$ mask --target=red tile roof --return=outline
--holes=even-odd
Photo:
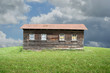
[[[23,29],[64,29],[77,30],[87,30],[86,26],[83,24],[25,24],[20,28]]]

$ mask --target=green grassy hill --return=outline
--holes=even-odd
[[[51,50],[33,51],[29,51],[23,50],[22,52],[22,47],[10,47],[6,48],[0,48],[0,73],[110,73],[110,49],[106,48],[87,47],[85,47],[83,51],[75,50]]]

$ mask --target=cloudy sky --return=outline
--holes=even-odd
[[[56,23],[61,24],[84,24],[87,26],[88,30],[89,31],[85,31],[85,45],[87,46],[106,47],[110,47],[110,0],[0,0],[0,47],[17,46],[22,45],[22,40],[23,34],[21,29],[19,28],[24,24],[58,24]]]

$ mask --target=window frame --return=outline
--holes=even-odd
[[[30,34],[29,35],[29,40],[33,41],[34,39],[35,41],[35,34]],[[31,38],[32,36],[33,35],[33,38]]]
[[[41,35],[41,41],[47,41],[47,35],[46,33],[45,36],[46,35],[45,40],[42,39],[43,38],[42,35],[44,35],[44,34],[42,34]]]
[[[71,41],[77,41],[78,39],[77,38],[77,34],[72,34],[71,37]],[[72,39],[73,35],[76,35],[76,39],[74,40]]]
[[[59,41],[65,41],[65,34],[64,33],[60,33],[59,36]],[[64,34],[64,40],[61,40],[60,37],[61,34]]]

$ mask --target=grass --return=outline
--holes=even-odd
[[[106,48],[90,47],[84,47],[84,49],[83,51],[73,50],[49,50],[35,51],[23,50],[22,47],[9,47],[7,48],[0,48],[0,73],[110,73],[110,49]]]

